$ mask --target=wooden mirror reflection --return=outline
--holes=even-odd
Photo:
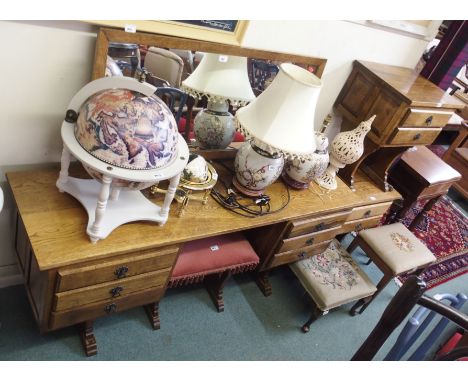
[[[249,78],[255,95],[258,96],[271,82],[278,71],[278,65],[284,62],[289,62],[303,67],[321,78],[326,63],[326,59],[239,47],[231,45],[149,33],[128,33],[122,30],[107,28],[100,28],[97,39],[92,76],[92,80],[106,76],[106,64],[110,55],[125,75],[135,76],[138,69],[144,66],[150,73],[148,81],[157,87],[164,86],[179,87],[181,82],[196,68],[204,52],[247,57]],[[182,68],[179,79],[177,73],[164,74],[152,72],[148,56],[154,56],[158,53],[182,62]],[[185,125],[191,127],[193,105],[195,105],[195,100],[189,96]],[[184,138],[189,141],[190,129],[184,129]]]

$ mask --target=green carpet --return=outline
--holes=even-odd
[[[273,295],[265,299],[249,275],[238,275],[228,281],[225,288],[225,312],[217,313],[206,291],[200,286],[192,286],[168,291],[160,304],[161,330],[152,331],[143,308],[137,308],[112,316],[95,320],[95,334],[98,344],[98,355],[90,358],[85,357],[77,331],[74,327],[56,331],[43,336],[39,334],[23,285],[0,289],[0,360],[329,360],[349,360],[370,332],[397,289],[396,284],[392,281],[362,315],[351,317],[348,313],[351,304],[335,309],[312,325],[309,334],[303,334],[299,329],[309,316],[309,299],[288,267],[274,270],[271,277]],[[468,274],[429,290],[429,296],[439,292],[455,293],[460,292],[468,293]],[[383,359],[398,334],[397,329],[374,359]],[[373,264],[363,267],[375,283],[381,276],[380,271]],[[360,252],[355,250],[353,257],[360,262],[366,261]],[[468,305],[463,308],[467,314]],[[345,242],[350,240],[349,234]]]

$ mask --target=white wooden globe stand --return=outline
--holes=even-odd
[[[143,220],[156,222],[161,225],[167,221],[170,207],[182,172],[188,162],[189,152],[187,145],[182,136],[179,136],[175,154],[171,163],[163,168],[148,170],[134,170],[121,168],[107,164],[88,153],[77,141],[74,134],[74,122],[63,121],[61,129],[61,134],[64,145],[61,160],[61,170],[56,185],[60,192],[66,192],[75,197],[84,207],[88,214],[88,223],[86,231],[92,243],[105,238],[117,227],[126,223]],[[151,96],[156,88],[146,83],[141,83],[132,78],[120,77],[106,77],[92,82],[85,86],[74,96],[69,105],[68,110],[74,110],[77,114],[81,106],[90,96],[100,91],[115,88],[122,88],[139,92],[147,96]],[[111,187],[113,178],[137,182],[151,182],[156,183],[163,180],[169,179],[169,188],[161,208],[149,200],[139,191]],[[72,156],[76,159],[102,174],[102,184],[93,179],[80,179],[69,176],[68,171]]]

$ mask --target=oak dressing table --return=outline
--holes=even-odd
[[[58,167],[39,171],[7,173],[7,177],[16,204],[14,243],[20,268],[23,274],[27,292],[34,316],[42,333],[78,324],[87,356],[96,354],[97,347],[92,324],[94,319],[138,306],[146,306],[153,328],[158,328],[157,316],[158,302],[163,296],[181,245],[187,241],[243,230],[261,259],[255,279],[265,295],[272,293],[267,274],[273,268],[322,252],[336,235],[377,225],[383,213],[400,195],[396,192],[383,192],[361,173],[357,174],[358,191],[353,192],[338,178],[338,189],[320,197],[312,189],[299,191],[290,190],[290,201],[287,207],[276,213],[249,219],[226,210],[210,198],[206,205],[189,204],[184,217],[177,217],[175,210],[171,209],[169,220],[163,227],[153,223],[137,222],[123,225],[97,244],[92,244],[86,234],[87,214],[81,205],[70,195],[59,192],[55,185],[59,171]],[[284,183],[277,182],[267,190],[274,203],[272,210],[283,204],[286,190]],[[220,177],[227,176],[225,166],[216,166]],[[85,176],[83,171],[77,167],[72,176]]]

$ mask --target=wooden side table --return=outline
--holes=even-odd
[[[391,215],[388,220],[393,221],[403,219],[410,208],[417,200],[430,199],[426,204],[423,209],[414,219],[409,227],[410,230],[414,228],[423,217],[425,212],[429,211],[439,198],[447,193],[450,187],[456,182],[461,179],[460,173],[455,170],[427,148],[423,146],[418,146],[405,152],[390,170],[389,177],[389,183],[404,197],[403,206],[393,219]]]

